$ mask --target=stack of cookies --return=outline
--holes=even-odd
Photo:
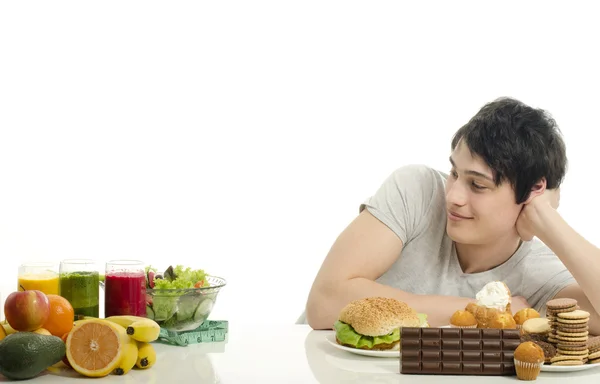
[[[557,314],[575,311],[578,308],[576,300],[567,298],[560,298],[551,300],[546,303],[546,317],[549,321],[550,326],[551,330],[548,336],[548,342],[554,344],[558,344],[557,333],[558,327]]]
[[[553,329],[549,341],[555,343],[557,347],[556,354],[551,360],[552,365],[581,365],[587,362],[589,354],[588,341],[588,324],[590,313],[582,310],[577,309],[574,306],[568,307],[569,311],[565,309],[555,308],[552,313],[553,318],[551,322]]]

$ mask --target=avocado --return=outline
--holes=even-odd
[[[9,379],[16,380],[31,379],[52,365],[57,363],[62,360],[66,353],[65,344],[60,337],[38,334],[31,332],[17,332],[8,336],[0,341],[0,373]]]

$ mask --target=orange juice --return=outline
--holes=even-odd
[[[48,271],[50,272],[32,273],[28,273],[22,274],[18,276],[18,291],[29,290],[39,290],[47,294],[59,294],[59,275],[56,273]]]

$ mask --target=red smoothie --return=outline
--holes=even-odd
[[[105,317],[116,315],[130,315],[146,317],[146,283],[144,274],[136,272],[111,272],[105,276]]]

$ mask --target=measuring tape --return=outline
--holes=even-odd
[[[220,342],[225,340],[228,332],[228,321],[220,320],[211,320],[209,321],[205,321],[200,327],[195,330],[181,332],[171,331],[161,328],[159,338],[170,343],[182,346],[193,344],[212,342]]]

